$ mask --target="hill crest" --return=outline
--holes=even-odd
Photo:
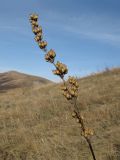
[[[10,89],[19,88],[36,86],[45,85],[50,83],[54,83],[53,82],[47,79],[41,77],[30,75],[23,73],[15,71],[7,71],[9,72],[0,73],[0,92],[9,90]]]

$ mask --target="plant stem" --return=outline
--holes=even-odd
[[[90,139],[86,137],[87,138],[85,138],[89,146],[93,159],[94,160],[96,160],[95,154],[91,143]]]
[[[75,99],[74,102],[74,108],[75,108],[74,112],[75,112],[78,119],[79,119],[79,123],[81,124],[81,128],[84,133],[85,129],[85,126],[83,120],[83,119],[78,108],[76,100],[78,99]],[[84,136],[84,137],[86,140],[89,146],[93,159],[94,160],[96,160],[95,154],[90,140],[88,137]]]
[[[89,146],[93,159],[94,160],[96,160],[95,154],[90,140],[89,136],[85,134],[86,130],[85,125],[83,119],[79,110],[79,108],[77,104],[77,96],[73,96],[75,97],[71,97],[74,99],[69,99],[67,100],[71,100],[71,104],[73,104],[75,116],[76,119],[77,117],[78,123],[82,126],[80,126],[82,131],[84,134],[82,135],[86,140]],[[69,88],[69,85],[68,85],[66,80],[64,78],[64,72],[60,74],[58,74],[59,76],[62,80],[64,85],[67,89],[67,90],[70,94]],[[53,64],[55,68],[59,71],[59,67],[55,64],[54,59],[54,55],[52,59],[50,56],[50,60],[48,57],[48,61]],[[31,21],[32,20],[34,19],[36,23],[36,20],[38,20],[38,15],[37,18],[32,15]],[[47,54],[47,48],[46,48],[42,47],[44,48],[40,48],[44,50],[43,51]],[[36,30],[36,28],[38,27],[34,26]],[[37,33],[33,31],[35,34]],[[36,41],[39,42],[39,41],[40,40]],[[46,45],[44,46],[46,47]],[[65,74],[67,74],[66,72]],[[33,27],[33,24],[32,25]]]

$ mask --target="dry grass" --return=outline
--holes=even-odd
[[[0,156],[0,160],[74,160],[91,160],[89,150],[85,141],[81,136],[79,125],[75,121],[71,116],[71,112],[72,108],[66,100],[65,101],[59,90],[59,84],[49,84],[49,85],[36,88],[37,87],[25,88],[20,88],[9,90],[5,93],[0,93]],[[80,87],[79,98],[78,102],[83,115],[84,115],[86,125],[94,129],[95,131],[95,135],[92,139],[93,146],[96,154],[97,160],[119,160],[120,158],[120,99],[120,69],[108,70],[102,73],[96,74],[79,80]]]

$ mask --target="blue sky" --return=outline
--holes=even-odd
[[[15,70],[26,73],[41,76],[58,82],[58,78],[52,74],[51,70],[55,68],[50,64],[45,62],[43,52],[39,48],[35,42],[33,33],[31,31],[31,27],[28,20],[29,14],[34,12],[39,14],[39,22],[43,28],[44,38],[48,43],[48,49],[54,49],[57,54],[57,60],[61,61],[67,65],[69,69],[69,75],[84,76],[91,73],[100,71],[107,67],[120,67],[120,0],[63,0],[59,1],[55,0],[36,0],[19,0],[21,1],[14,0],[10,1],[6,0],[1,0],[0,7],[0,72],[11,70]]]

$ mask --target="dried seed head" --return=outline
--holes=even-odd
[[[84,118],[85,117],[81,116],[81,119],[84,120]]]
[[[67,82],[69,86],[69,93],[70,93],[72,97],[78,97],[78,88],[79,86],[77,81],[76,78],[72,77],[69,77],[67,81]]]
[[[31,20],[31,22],[32,28],[37,27],[39,26],[37,21]]]
[[[63,94],[67,100],[72,100],[72,97],[69,93],[67,89],[68,88],[63,88],[62,91],[63,89]]]
[[[76,118],[76,113],[74,111],[72,114],[73,119],[74,118]]]
[[[77,118],[76,120],[78,124],[80,122],[81,121]]]
[[[74,86],[78,85],[77,80],[75,77],[69,77],[68,82],[71,84],[76,85]]]
[[[76,82],[75,84],[76,88],[79,88],[79,85],[77,81]]]
[[[41,49],[45,49],[47,45],[47,42],[46,41],[42,41],[38,43],[38,44]]]
[[[67,95],[67,92],[63,92],[63,94],[66,98]]]
[[[52,60],[50,58],[46,53],[45,58],[45,60],[48,62]]]
[[[53,74],[58,75],[62,74],[60,73],[59,70],[53,70]]]
[[[36,35],[38,32],[37,33],[37,28],[32,28],[33,33]]]
[[[58,61],[57,60],[56,66],[57,70],[59,70],[61,76],[63,76],[68,73],[68,70],[66,65],[61,63]]]
[[[33,26],[32,30],[35,35],[37,35],[38,33],[42,33],[42,27],[41,26],[34,28]]]
[[[84,132],[83,130],[81,134],[81,135],[85,137],[91,136],[94,135],[94,131],[93,130],[89,128],[85,128]]]
[[[48,53],[51,58],[54,58],[56,55],[55,51],[51,49]]]
[[[69,91],[72,96],[75,96],[75,91],[71,89]]]
[[[48,63],[49,62],[53,63],[56,56],[56,52],[55,54],[54,50],[50,49],[52,50],[48,51],[49,52],[45,55],[45,59]]]
[[[42,40],[42,33],[40,36],[40,32],[39,34],[37,34],[35,38],[34,38],[36,42],[38,42]]]
[[[30,16],[30,20],[32,20],[37,21],[38,19],[38,15],[36,14],[31,14]]]
[[[72,98],[70,94],[68,92],[66,95],[67,100],[71,100]]]
[[[42,27],[40,26],[38,27],[37,28],[37,33],[41,33],[40,32],[42,33]]]
[[[41,37],[42,36],[42,32],[40,32],[36,34],[38,35],[36,36],[40,36]]]
[[[92,130],[90,130],[89,133],[92,137],[94,135],[94,131]]]

